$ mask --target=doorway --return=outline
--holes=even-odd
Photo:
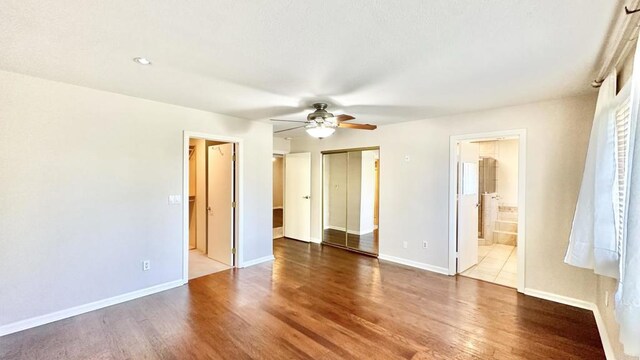
[[[188,147],[185,164],[185,191],[188,199],[185,203],[185,229],[186,249],[183,255],[183,280],[185,281],[228,269],[236,266],[236,253],[238,229],[238,155],[239,143],[231,141],[223,141],[207,136],[188,136],[185,132],[185,143]]]
[[[524,292],[524,232],[525,208],[524,204],[525,134],[524,130],[517,131],[459,136],[451,138],[451,173],[450,204],[452,211],[450,218],[450,256],[449,266],[450,274],[457,274],[514,288]]]
[[[284,217],[283,219],[284,211],[284,156],[281,154],[273,154],[272,158],[273,170],[273,213],[272,217],[273,221],[273,239],[283,238],[284,234]]]

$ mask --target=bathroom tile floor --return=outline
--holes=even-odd
[[[515,288],[517,287],[517,248],[514,246],[499,244],[492,244],[494,245],[478,246],[478,264],[461,273],[461,275],[502,285]]]
[[[210,274],[221,271],[231,268],[225,264],[218,262],[207,257],[207,255],[200,251],[195,249],[189,250],[189,279],[193,279]]]

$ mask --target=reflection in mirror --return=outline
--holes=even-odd
[[[353,151],[348,153],[348,188],[347,223],[347,246],[360,251],[377,254],[378,252],[378,228],[375,217],[377,205],[377,179],[378,150],[367,150],[363,151]]]
[[[374,254],[378,254],[378,205],[379,183],[379,150],[356,150],[323,154],[323,243],[340,246],[363,252]]]
[[[323,232],[323,241],[330,244],[346,246],[346,241],[345,230],[347,218],[346,210],[347,200],[347,153],[337,153],[335,154],[324,154],[323,159],[323,223],[324,227]]]

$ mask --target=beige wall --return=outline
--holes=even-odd
[[[167,283],[182,280],[183,227],[183,205],[168,205],[168,195],[182,194],[183,180],[184,130],[237,137],[243,139],[242,160],[244,205],[239,209],[243,223],[243,262],[272,256],[272,228],[270,212],[272,207],[271,182],[272,127],[267,124],[17,74],[0,71],[0,205],[0,328],[5,325]],[[141,264],[143,260],[151,260],[151,270],[143,272]]]
[[[596,304],[599,310],[617,360],[636,360],[640,357],[632,357],[624,354],[623,347],[619,340],[619,326],[615,319],[614,304],[614,297],[617,286],[617,280],[612,278],[601,276],[597,276],[596,297]],[[608,298],[608,303],[607,305],[604,298]]]
[[[497,162],[496,177],[496,192],[501,198],[498,205],[517,206],[518,200],[518,140],[514,139],[506,139],[508,140],[486,141],[479,142],[479,148],[480,156],[486,156],[494,158]]]
[[[279,208],[283,206],[283,197],[284,185],[283,181],[284,173],[284,165],[283,157],[279,156],[276,156],[273,162],[273,208]]]
[[[477,112],[383,126],[374,131],[339,130],[334,136],[321,140],[302,137],[292,139],[292,151],[312,151],[312,240],[320,240],[320,200],[321,181],[320,150],[357,147],[380,146],[380,253],[442,268],[448,268],[448,239],[449,137],[456,135],[523,128],[527,130],[526,231],[526,287],[593,302],[594,298],[595,275],[591,272],[566,265],[563,261],[581,179],[595,104],[595,94],[574,97]],[[429,239],[429,249],[422,249],[422,239]],[[408,241],[407,249],[403,248],[402,241]],[[403,161],[409,155],[410,161]]]

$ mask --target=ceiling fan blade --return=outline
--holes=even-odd
[[[306,120],[286,120],[274,119],[270,119],[270,121],[279,122],[286,122],[301,123],[305,122],[306,124]]]
[[[377,129],[377,125],[365,124],[343,123],[340,123],[339,122],[338,127],[343,128],[357,129],[368,130],[373,130]]]
[[[297,129],[306,127],[306,123],[305,125],[295,127],[281,130],[275,131],[274,130],[274,134],[277,133],[285,132],[288,131]]]
[[[345,114],[341,114],[336,116],[338,123],[346,121],[353,120],[356,118],[350,115]]]

